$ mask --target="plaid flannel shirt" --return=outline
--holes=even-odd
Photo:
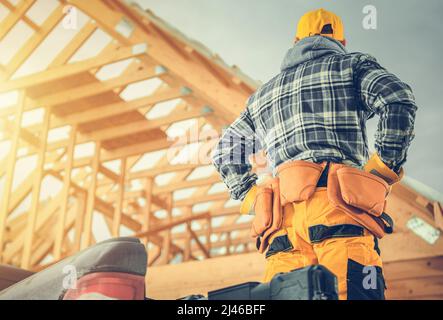
[[[269,164],[274,173],[277,166],[289,160],[305,160],[315,162],[330,161],[342,163],[361,168],[369,158],[365,122],[375,114],[379,116],[378,128],[375,138],[375,148],[381,158],[388,166],[397,171],[404,164],[408,147],[414,136],[413,129],[416,107],[411,88],[378,64],[374,58],[364,53],[330,53],[284,70],[256,91],[248,100],[245,111],[226,129],[213,154],[213,162],[231,193],[232,198],[242,200],[257,179],[257,175],[252,173],[248,158],[252,154],[263,148],[266,152]]]

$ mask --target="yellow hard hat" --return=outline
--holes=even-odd
[[[308,12],[301,17],[297,26],[296,39],[300,40],[306,37],[317,35],[322,35],[326,36],[331,37],[339,41],[344,41],[344,29],[343,24],[340,18],[335,14],[321,8],[316,10]]]

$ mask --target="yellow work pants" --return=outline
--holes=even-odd
[[[275,274],[282,272],[287,272],[311,265],[320,264],[326,267],[337,276],[339,299],[384,299],[385,286],[382,271],[382,263],[379,253],[377,241],[373,235],[344,212],[330,204],[327,195],[326,187],[319,187],[309,200],[297,203],[287,204],[284,209],[284,220],[281,229],[271,236],[266,254],[266,265],[264,281],[269,282]]]

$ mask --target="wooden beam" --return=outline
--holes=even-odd
[[[122,216],[123,204],[125,188],[126,163],[126,158],[122,158],[121,161],[120,170],[120,174],[118,182],[118,194],[117,201],[115,207],[114,216],[112,222],[112,228],[111,233],[113,237],[118,237],[120,232],[120,228]]]
[[[167,185],[163,186],[158,186],[154,187],[153,192],[154,195],[170,192],[181,189],[211,185],[215,183],[221,182],[220,177],[218,174],[215,176],[211,176],[206,178],[193,180],[187,180],[175,183],[171,183]]]
[[[146,53],[144,50],[137,50],[140,44],[128,47],[119,47],[111,51],[107,51],[92,58],[85,60],[52,68],[26,76],[6,82],[0,84],[0,92],[4,92],[28,88],[52,81],[63,80],[63,78],[72,76],[80,73],[89,71],[89,70],[120,61],[131,58],[135,58]]]
[[[28,217],[29,211],[26,213],[25,211],[25,220],[22,227],[15,235],[11,242],[4,251],[4,256],[3,256],[5,263],[10,264],[14,261],[11,260],[23,249],[26,236],[26,226],[28,221]],[[35,231],[41,230],[47,223],[50,218],[55,215],[59,207],[60,202],[62,194],[60,193],[53,198],[48,201],[49,202],[39,204],[39,212],[34,230]],[[20,265],[20,259],[16,262]]]
[[[142,41],[146,41],[150,44],[149,55],[150,56],[171,71],[171,75],[188,84],[188,86],[200,96],[208,101],[222,113],[229,113],[231,120],[235,119],[244,108],[248,94],[239,91],[234,87],[221,86],[218,78],[207,67],[196,61],[188,61],[181,55],[163,38],[157,33],[148,34],[146,31],[133,24],[134,29],[129,38],[125,37],[116,31],[116,26],[123,20],[124,15],[120,10],[114,11],[101,2],[86,3],[80,0],[70,0],[69,2],[95,19],[99,25],[117,40],[126,45]],[[132,12],[141,19],[149,20],[148,15],[126,6],[127,10]]]
[[[183,164],[178,164],[172,165],[170,164],[157,167],[153,167],[152,169],[142,170],[143,171],[130,172],[128,175],[127,179],[130,180],[156,176],[164,173],[180,171],[185,170],[192,170],[196,168],[201,166],[201,164],[199,163],[187,163]]]
[[[212,201],[227,201],[230,199],[228,194],[226,193],[218,193],[220,194],[215,194],[207,195],[200,197],[196,199],[192,198],[188,199],[179,200],[175,202],[175,206],[178,207],[182,207],[192,205],[196,205],[194,204]]]
[[[86,206],[85,218],[84,225],[83,233],[84,233],[82,240],[81,248],[84,249],[91,245],[92,235],[92,228],[93,216],[96,203],[96,195],[97,179],[98,169],[100,164],[101,142],[96,142],[95,149],[92,166],[92,177],[90,185],[88,189],[88,196]]]
[[[34,183],[32,191],[31,207],[28,218],[25,235],[25,239],[21,265],[22,268],[27,269],[30,267],[33,240],[40,199],[40,193],[42,181],[44,174],[44,167],[48,132],[50,124],[51,112],[51,108],[46,108],[41,132],[40,147],[39,147],[37,164],[35,170]]]
[[[60,22],[64,15],[63,9],[65,5],[60,4],[49,16],[41,26],[37,32],[24,44],[13,58],[9,62],[6,69],[6,73],[2,75],[1,80],[5,80],[9,79],[34,51],[46,37],[56,26]]]
[[[441,255],[443,251],[443,237],[441,237],[432,245],[429,244],[409,230],[408,231],[399,233],[399,232],[389,235],[380,240],[381,255],[384,261],[397,261],[431,257]]]
[[[15,8],[6,0],[2,0],[2,4],[4,5],[11,11],[7,17],[1,22],[0,27],[0,42],[8,33],[21,19],[26,18],[25,15],[28,10],[35,2],[35,0],[22,0]]]
[[[145,191],[145,205],[143,209],[142,216],[142,231],[146,232],[150,230],[151,224],[151,215],[152,195],[153,179],[151,178],[147,178],[146,180]],[[145,235],[147,236],[141,236],[141,240],[145,246],[149,243],[149,235]]]
[[[171,219],[164,219],[167,221],[162,221],[157,223],[147,230],[146,231],[142,231],[131,236],[139,238],[148,237],[151,235],[161,232],[165,230],[171,229],[176,226],[196,220],[208,218],[208,214],[206,211],[205,213],[195,214],[188,216],[183,216]]]
[[[65,172],[63,182],[63,197],[57,223],[57,227],[55,233],[55,238],[53,254],[55,260],[60,260],[62,252],[62,247],[65,237],[65,231],[66,217],[68,209],[71,183],[71,177],[73,166],[74,151],[75,149],[77,131],[77,127],[75,124],[71,129],[70,133],[69,142],[66,155],[67,156],[66,163]]]
[[[77,252],[81,249],[81,244],[82,240],[83,230],[85,214],[87,198],[87,194],[85,193],[79,193],[77,197],[77,209],[76,220],[74,226],[75,233],[74,234],[75,238],[74,239],[73,249],[76,253]]]
[[[102,165],[99,165],[99,172],[103,174],[103,175],[111,180],[113,181],[111,182],[118,182],[120,181],[120,177],[119,175],[115,173],[111,170]]]
[[[97,107],[92,105],[90,109],[61,117],[55,120],[55,126],[63,126],[69,124],[78,124],[88,122],[90,122],[136,110],[140,108],[166,101],[176,99],[181,97],[185,94],[182,90],[175,88],[171,88],[169,89],[165,89],[160,92],[144,97],[128,101],[121,101]]]
[[[207,248],[203,245],[195,231],[191,228],[191,225],[189,221],[188,223],[188,227],[187,231],[189,232],[196,243],[198,247],[203,253],[206,258],[210,258],[210,254]]]
[[[145,142],[133,144],[128,146],[115,149],[111,151],[104,152],[103,159],[105,161],[115,160],[115,159],[126,156],[127,157],[145,153],[169,148],[170,147],[178,147],[197,142],[209,143],[214,142],[219,140],[219,137],[216,136],[214,132],[201,132],[198,136],[194,137],[190,137],[187,139],[183,139],[183,137],[172,140],[161,139]]]
[[[163,238],[163,244],[161,250],[161,255],[159,263],[161,264],[165,264],[169,263],[170,256],[171,252],[172,237],[171,236],[171,229],[168,228],[164,233]],[[167,214],[166,220],[169,224],[172,220],[172,210],[173,206],[172,201],[172,194],[169,194],[166,200],[167,206],[166,210]]]
[[[146,279],[146,285],[149,289],[149,297],[155,299],[175,299],[192,294],[202,294],[206,295],[208,291],[214,290],[249,281],[261,281],[264,274],[265,260],[263,255],[255,253],[249,254],[242,254],[223,257],[216,257],[200,261],[192,261],[175,265],[157,266],[151,267],[148,271]]]
[[[86,24],[63,49],[60,53],[56,56],[48,67],[48,69],[57,67],[66,64],[83,44],[87,41],[90,36],[97,30],[97,26],[93,20],[86,23]]]
[[[184,240],[185,244],[183,256],[183,261],[189,261],[191,257],[191,242],[192,238],[191,229],[191,225],[190,223],[186,223],[186,229],[185,233],[186,235]],[[192,216],[192,207],[187,207],[183,208],[183,213],[184,217],[188,217],[188,218]]]
[[[13,135],[11,141],[11,145],[7,162],[6,173],[4,183],[3,192],[2,196],[3,200],[0,205],[0,261],[2,261],[2,257],[4,244],[4,237],[6,229],[6,220],[8,215],[9,203],[12,191],[13,180],[14,176],[14,172],[16,160],[16,156],[19,143],[19,139],[24,108],[25,93],[21,90],[19,94],[18,105],[15,115],[15,120],[14,124]]]
[[[80,142],[85,142],[93,140],[111,140],[119,137],[133,134],[142,132],[146,132],[152,129],[158,128],[165,125],[169,125],[173,123],[199,117],[201,116],[201,112],[198,110],[190,110],[192,111],[179,112],[169,116],[153,120],[145,120],[136,121],[118,126],[115,126],[108,128],[94,131],[85,135],[84,134],[84,139],[81,139]]]
[[[155,70],[142,69],[128,75],[125,75],[105,81],[99,81],[77,86],[77,87],[54,93],[41,97],[33,101],[28,102],[30,108],[33,106],[54,106],[71,102],[103,93],[111,91],[116,88],[128,85],[137,82],[150,79],[159,76]]]

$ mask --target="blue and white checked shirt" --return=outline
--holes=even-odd
[[[366,54],[358,53],[348,53],[340,43],[330,38],[321,36],[314,36],[303,39],[295,44],[287,53],[282,65],[281,73],[259,88],[248,100],[245,111],[226,129],[213,154],[213,162],[231,193],[232,199],[243,199],[258,177],[251,172],[251,166],[248,161],[248,156],[263,148],[266,152],[269,164],[274,173],[277,166],[289,160],[305,160],[315,162],[321,162],[327,160],[346,164],[356,167],[362,167],[368,159],[368,146],[365,122],[375,114],[379,116],[378,128],[375,139],[375,148],[382,160],[397,172],[406,160],[407,150],[414,135],[413,130],[416,108],[415,100],[410,87],[378,64],[374,58]]]

